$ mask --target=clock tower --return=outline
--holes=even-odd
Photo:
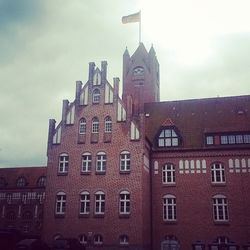
[[[155,50],[152,46],[148,53],[142,42],[132,56],[130,56],[128,50],[126,49],[123,56],[123,93],[122,97],[125,104],[126,102],[127,109],[131,115],[136,116],[144,112],[144,103],[157,102],[159,101],[159,64],[155,54]]]

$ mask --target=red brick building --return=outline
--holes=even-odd
[[[46,167],[20,167],[18,168],[0,168],[0,229],[16,229],[20,230],[23,234],[41,235],[42,224],[43,214],[43,205],[45,197],[46,173]]]
[[[94,63],[89,63],[89,74],[87,83],[77,82],[75,100],[71,103],[67,100],[63,100],[62,119],[56,127],[56,121],[51,119],[49,123],[47,184],[44,217],[43,238],[48,241],[58,237],[78,237],[82,243],[90,247],[99,246],[108,249],[126,248],[133,249],[191,249],[194,242],[202,250],[203,243],[213,249],[219,249],[226,244],[226,249],[237,249],[237,245],[241,246],[250,240],[249,184],[250,166],[250,96],[243,96],[181,101],[159,102],[159,65],[152,47],[148,53],[142,43],[138,48],[131,57],[126,49],[123,58],[123,85],[122,100],[119,96],[119,79],[115,78],[112,86],[107,79],[107,63],[102,61],[100,70]]]

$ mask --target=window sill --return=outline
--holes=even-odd
[[[94,218],[104,218],[104,214],[94,214]]]
[[[60,219],[65,218],[65,214],[55,214],[55,216],[54,214],[55,218],[59,218]]]
[[[126,214],[119,214],[119,218],[122,219],[126,219],[130,218],[130,213]]]
[[[166,220],[162,222],[165,224],[172,225],[176,225],[177,224],[177,220],[169,221]]]
[[[89,212],[87,215],[87,213],[85,214],[79,214],[79,216],[77,217],[82,218],[89,218],[90,216]]]
[[[225,225],[229,226],[230,225],[229,221],[214,221],[214,225],[218,225],[218,226],[222,225],[223,226],[224,225],[225,227]]]
[[[67,176],[68,174],[68,172],[58,172],[57,175],[60,176]]]
[[[90,175],[91,173],[91,171],[87,171],[85,172],[81,172],[81,175]]]
[[[95,174],[98,175],[105,175],[106,173],[106,171],[96,171]]]
[[[130,170],[120,170],[120,174],[130,174]]]
[[[162,183],[162,186],[165,187],[176,187],[176,183]]]
[[[213,183],[212,181],[211,185],[214,186],[222,186],[222,187],[226,186],[226,183],[225,182],[217,183]]]

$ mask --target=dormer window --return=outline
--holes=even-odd
[[[180,142],[180,137],[179,137],[174,129],[175,128],[165,128],[163,129],[162,129],[158,138],[158,147],[175,147],[179,146]]]

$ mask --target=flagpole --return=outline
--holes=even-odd
[[[141,11],[139,12],[140,14],[139,27],[139,46],[141,42]]]

